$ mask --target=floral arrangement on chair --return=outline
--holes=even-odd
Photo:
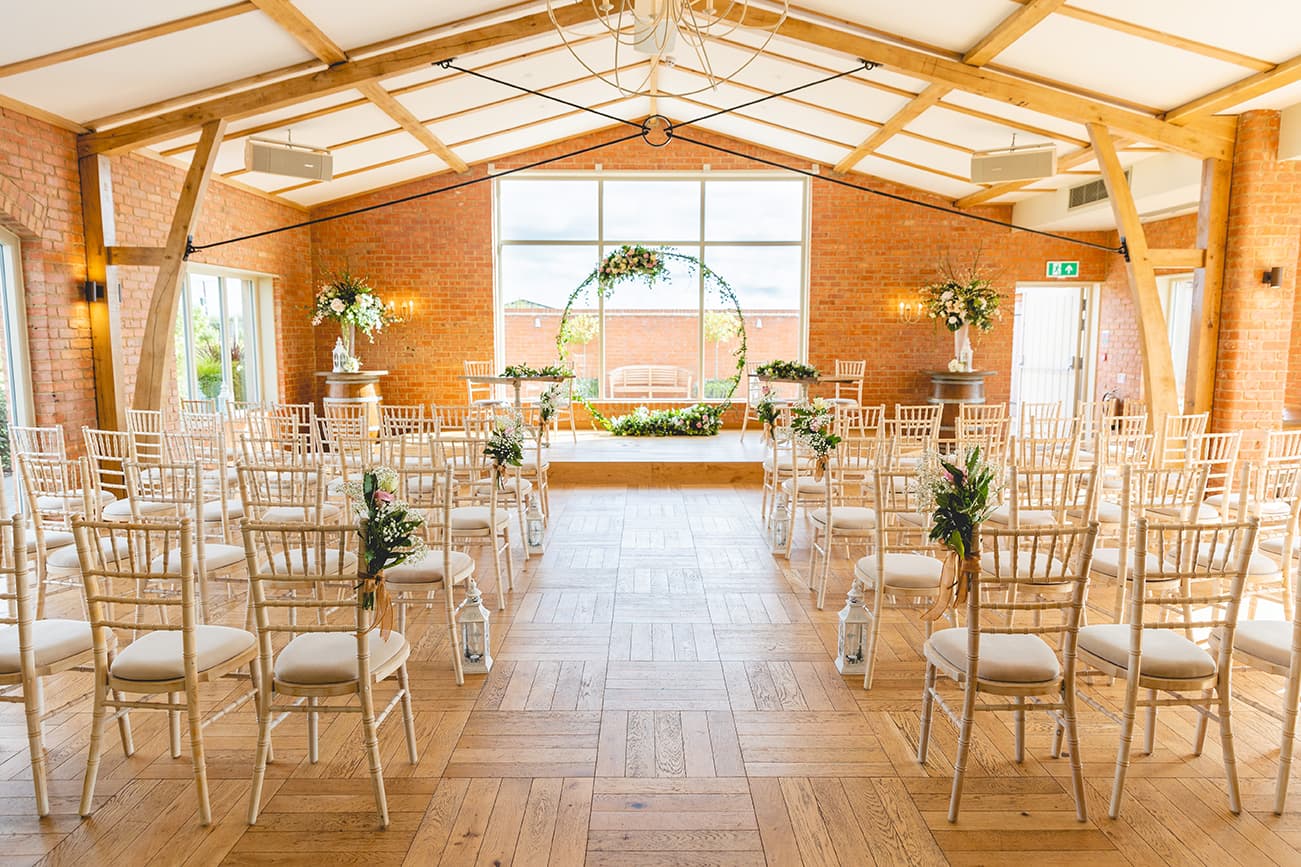
[[[392,468],[380,466],[365,469],[361,480],[345,483],[344,490],[359,521],[358,589],[363,609],[381,611],[371,628],[378,626],[384,636],[391,628],[393,614],[392,603],[384,586],[384,570],[425,556],[427,549],[421,530],[424,525],[423,516],[397,497],[398,475]]]
[[[317,292],[313,305],[311,324],[317,326],[328,320],[339,322],[341,329],[340,348],[346,352],[350,363],[346,369],[360,369],[360,362],[356,354],[355,333],[358,329],[373,343],[375,333],[381,331],[388,325],[402,323],[391,302],[384,302],[364,278],[355,276],[345,269],[334,274]]]
[[[764,432],[770,432],[778,417],[778,411],[775,390],[765,383],[762,387],[760,400],[755,404],[755,413],[762,424]]]
[[[667,276],[668,271],[665,257],[660,252],[641,245],[622,245],[607,255],[598,267],[597,274],[598,290],[604,297],[619,280],[631,277],[642,277],[649,286],[656,280]]]
[[[835,433],[835,412],[831,405],[821,398],[816,398],[811,401],[802,401],[792,406],[791,415],[791,429],[797,441],[813,453],[819,476],[826,470],[829,455],[841,441],[841,437]]]
[[[756,373],[760,375],[783,379],[810,380],[816,380],[819,375],[818,370],[813,366],[796,361],[774,360],[766,363],[756,368]]]
[[[918,508],[932,517],[927,537],[952,552],[958,561],[952,584],[941,589],[935,605],[925,614],[928,619],[936,619],[955,601],[964,602],[970,578],[979,576],[979,528],[993,510],[991,492],[995,491],[999,474],[997,468],[985,460],[977,445],[968,449],[959,461],[946,460],[933,452],[926,455],[918,472]]]
[[[728,406],[697,403],[683,408],[652,410],[645,406],[640,406],[632,413],[610,419],[608,428],[615,436],[709,436],[716,435],[722,427],[722,417]]]
[[[521,466],[523,461],[524,423],[517,413],[497,415],[494,419],[491,430],[486,439],[483,453],[493,464],[494,474],[500,487],[504,487],[503,472],[506,466]]]

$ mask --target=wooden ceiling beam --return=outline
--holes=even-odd
[[[810,21],[787,17],[780,30],[782,36],[854,57],[866,58],[902,74],[942,84],[990,99],[1079,123],[1101,123],[1119,132],[1164,146],[1168,149],[1203,157],[1227,158],[1231,154],[1234,136],[1233,123],[1200,118],[1183,127],[1154,117],[1042,85],[1007,74],[979,68]],[[777,20],[775,13],[750,9],[756,27],[775,24]]]
[[[355,87],[364,83],[409,72],[439,61],[521,40],[536,34],[550,31],[554,26],[548,13],[540,12],[415,44],[354,61],[347,61],[315,73],[292,78],[174,110],[155,117],[135,121],[110,130],[81,136],[78,143],[79,153],[118,152],[164,140],[204,125],[214,119],[234,120]],[[591,20],[596,13],[590,4],[562,7],[554,13],[561,26],[573,26]]]
[[[1190,123],[1204,115],[1211,115],[1301,80],[1301,56],[1297,56],[1274,66],[1269,70],[1245,78],[1165,112],[1161,117],[1166,121],[1174,123]]]
[[[962,62],[978,68],[984,65],[1059,7],[1066,0],[1030,0],[1030,2],[1008,15],[962,57]],[[928,109],[939,103],[953,88],[947,85],[932,83],[833,167],[839,173],[846,172],[867,156],[873,153]]]
[[[1204,267],[1206,259],[1206,250],[1197,248],[1151,248],[1148,253],[1154,268],[1162,270],[1192,270]]]
[[[0,77],[12,76],[85,57],[222,20],[253,11],[255,7],[253,3],[245,0],[239,2],[121,34],[107,37],[34,57],[0,65]]]
[[[359,85],[357,90],[409,134],[416,139],[431,153],[443,160],[451,168],[459,174],[468,171],[468,165],[434,134],[413,114],[376,81],[370,81]]]
[[[292,37],[305,49],[319,60],[331,66],[348,61],[347,53],[289,0],[250,0],[258,9]]]

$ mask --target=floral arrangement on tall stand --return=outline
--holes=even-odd
[[[333,355],[335,371],[354,372],[360,370],[361,362],[356,353],[356,332],[360,331],[373,343],[375,333],[383,330],[386,326],[403,322],[391,302],[384,302],[364,278],[355,276],[345,269],[335,274],[318,290],[313,305],[311,322],[314,327],[328,320],[338,322],[341,330]]]
[[[507,466],[518,467],[523,465],[523,447],[525,426],[521,417],[513,411],[509,414],[500,414],[494,418],[491,429],[485,441],[484,454],[492,464],[493,475],[499,489],[503,489],[505,485],[504,473]]]
[[[949,364],[950,371],[971,372],[973,368],[970,328],[974,327],[988,333],[1002,314],[1000,307],[1002,296],[994,287],[992,279],[983,272],[977,259],[967,269],[959,271],[946,262],[942,267],[942,279],[927,285],[920,290],[926,315],[954,333],[955,347],[953,360]]]
[[[425,519],[397,496],[398,476],[392,468],[380,466],[365,469],[360,480],[347,483],[343,488],[359,521],[358,591],[362,608],[377,612],[370,629],[378,627],[385,638],[391,630],[394,614],[392,601],[385,588],[384,573],[386,569],[423,558],[428,553],[422,532]]]
[[[920,512],[931,514],[928,538],[947,549],[953,556],[952,582],[942,585],[935,603],[923,617],[929,620],[938,619],[953,605],[965,602],[970,586],[978,579],[980,572],[979,534],[981,526],[993,510],[992,494],[997,492],[998,469],[985,460],[979,447],[971,447],[957,460],[947,460],[932,452],[926,455],[918,472],[918,499]]]
[[[833,407],[821,398],[816,398],[811,401],[802,401],[792,406],[791,414],[791,428],[796,441],[811,452],[814,458],[815,478],[821,479],[828,467],[829,456],[841,441],[841,437],[836,433],[835,414]]]

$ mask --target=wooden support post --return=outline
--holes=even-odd
[[[125,428],[120,298],[116,269],[109,261],[108,248],[115,244],[115,221],[111,174],[108,156],[90,155],[79,159],[79,168],[85,244],[86,280],[104,286],[104,299],[88,301],[97,417],[97,425],[102,429],[120,430]]]
[[[225,125],[225,120],[213,120],[203,125],[201,137],[183,184],[163,252],[146,322],[132,405],[137,410],[161,410],[167,366],[174,354],[174,334],[180,288],[189,236],[198,220],[205,191],[210,178]]]
[[[1187,370],[1185,382],[1185,412],[1210,412],[1213,401],[1219,330],[1220,303],[1224,274],[1232,164],[1229,160],[1206,159],[1203,163],[1201,195],[1198,214],[1196,243],[1205,250],[1204,265],[1195,270]]]
[[[1153,430],[1161,431],[1165,416],[1177,413],[1177,396],[1172,356],[1165,319],[1157,289],[1155,272],[1138,212],[1112,137],[1106,126],[1099,123],[1088,123],[1087,128],[1106,187],[1118,230],[1128,249],[1127,274],[1138,317],[1138,325],[1143,366],[1145,396]]]

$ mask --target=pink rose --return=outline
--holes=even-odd
[[[381,490],[376,490],[373,495],[373,499],[377,502],[390,503],[395,500],[395,496],[391,493]]]

